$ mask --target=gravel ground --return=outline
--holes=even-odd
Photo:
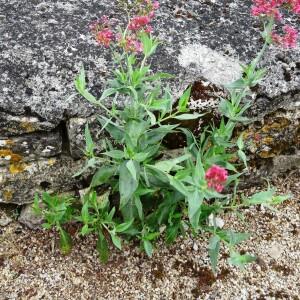
[[[294,175],[276,180],[275,184],[280,192],[292,192],[294,197],[280,206],[275,212],[260,207],[244,210],[245,218],[242,222],[232,215],[224,216],[225,226],[251,233],[251,239],[241,245],[241,250],[257,255],[257,261],[241,270],[226,264],[227,253],[222,250],[218,277],[214,277],[210,270],[207,252],[207,237],[189,237],[179,239],[170,248],[159,243],[153,259],[149,259],[134,245],[125,245],[123,253],[114,249],[109,263],[105,265],[99,263],[95,249],[95,242],[92,237],[84,238],[78,236],[76,228],[69,227],[69,231],[76,241],[72,253],[68,256],[62,256],[55,244],[56,236],[53,232],[33,231],[23,227],[15,221],[0,229],[0,299],[142,299],[300,299],[300,190],[299,175]]]

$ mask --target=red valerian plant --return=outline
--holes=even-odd
[[[206,171],[205,178],[207,181],[208,187],[213,189],[220,193],[223,189],[225,184],[228,177],[228,171],[225,169],[216,165],[214,165],[211,167]]]
[[[296,14],[300,14],[300,0],[254,0],[254,5],[251,11],[254,16],[266,17],[272,20],[276,20],[281,22],[285,20],[281,11],[284,8]],[[273,31],[270,37],[274,43],[280,45],[285,48],[292,48],[296,47],[297,43],[298,35],[298,31],[294,27],[287,25],[283,26],[284,35],[280,35]]]
[[[191,88],[187,89],[179,99],[174,99],[169,89],[163,86],[163,79],[173,78],[169,73],[153,73],[148,59],[155,51],[159,43],[148,31],[152,31],[150,24],[159,6],[158,1],[144,0],[131,0],[133,11],[124,30],[116,30],[114,21],[105,16],[91,24],[90,28],[100,46],[113,48],[115,66],[112,77],[99,100],[89,92],[83,68],[75,81],[76,89],[85,99],[101,108],[103,112],[97,119],[101,125],[101,130],[107,133],[101,137],[101,147],[97,147],[87,124],[85,130],[86,147],[84,153],[87,158],[86,166],[74,176],[78,176],[87,170],[93,170],[94,174],[85,194],[80,199],[58,198],[44,194],[42,198],[43,207],[39,207],[39,197],[35,198],[35,209],[46,219],[45,228],[55,227],[60,235],[61,248],[65,254],[71,250],[71,238],[63,228],[66,221],[75,220],[82,224],[81,235],[94,234],[98,239],[96,245],[101,261],[107,262],[109,258],[109,243],[122,250],[122,239],[139,239],[141,246],[150,257],[152,253],[155,240],[163,234],[167,243],[173,242],[177,236],[188,230],[194,235],[206,232],[210,234],[208,250],[213,271],[217,273],[217,265],[221,244],[227,246],[230,254],[229,263],[241,267],[257,258],[249,254],[238,252],[236,246],[248,238],[248,234],[223,228],[223,222],[219,215],[229,212],[244,213],[242,208],[254,205],[270,206],[283,202],[289,196],[276,196],[274,187],[248,197],[242,195],[237,196],[239,177],[248,170],[247,159],[242,135],[237,140],[233,137],[235,125],[249,121],[243,114],[252,105],[244,99],[264,76],[266,70],[257,68],[262,56],[270,44],[274,40],[289,47],[294,45],[296,32],[287,26],[285,30],[287,35],[282,37],[271,36],[275,18],[280,19],[279,8],[288,1],[270,1],[256,0],[257,9],[251,12],[257,15],[266,15],[268,19],[263,35],[265,42],[262,49],[249,65],[242,66],[244,72],[242,78],[226,86],[229,96],[225,99],[220,99],[219,110],[221,121],[217,126],[206,127],[197,137],[186,128],[181,128],[181,120],[201,120],[202,115],[189,110],[189,103]],[[162,142],[166,136],[179,131],[184,132],[186,139],[186,147],[171,154]],[[288,2],[293,11],[297,10],[298,0]],[[123,107],[118,106],[120,97],[127,102]],[[109,96],[111,101],[108,108],[106,100]]]
[[[142,32],[151,33],[153,32],[153,28],[150,24],[152,20],[155,16],[155,12],[159,7],[158,1],[144,0],[139,5],[135,15],[129,20],[126,30],[123,33],[117,32],[116,27],[113,29],[110,19],[106,16],[101,17],[100,19],[95,21],[90,24],[90,29],[96,40],[98,44],[107,47],[111,46],[114,41],[116,46],[126,51],[124,52],[140,53],[143,51],[142,44],[139,39],[139,36]]]
[[[286,48],[295,48],[297,44],[298,35],[298,31],[293,27],[288,25],[286,25],[283,27],[283,31],[286,33],[282,36],[278,34],[273,32],[272,35],[272,39],[274,43],[281,45]]]

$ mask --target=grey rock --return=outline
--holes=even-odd
[[[41,224],[43,223],[43,218],[40,216],[36,215],[34,211],[33,212],[32,204],[26,204],[28,205],[24,205],[22,209],[19,217],[18,220],[20,223],[34,230],[41,228]]]
[[[296,155],[280,155],[273,158],[273,171],[275,174],[278,173],[280,174],[281,173],[287,172],[291,170],[300,169],[300,154],[298,153],[294,154]]]
[[[0,82],[0,109],[17,115],[31,114],[57,124],[61,120],[72,117],[88,117],[96,110],[79,97],[70,97],[74,92],[73,80],[82,63],[86,66],[90,86],[94,94],[99,94],[103,88],[104,82],[108,76],[111,59],[108,52],[97,47],[88,31],[88,24],[101,14],[107,14],[122,20],[124,15],[123,10],[118,6],[118,2],[105,0],[100,3],[86,0],[74,3],[73,1],[57,2],[47,1],[36,6],[33,2],[19,3],[8,1],[2,4],[2,10],[7,14],[0,26],[2,43],[0,69],[2,74]],[[153,60],[154,69],[171,72],[176,75],[171,87],[175,95],[180,93],[200,75],[206,75],[213,83],[224,83],[238,77],[240,73],[238,62],[248,62],[255,54],[261,46],[260,29],[259,22],[250,15],[251,0],[240,2],[235,0],[201,1],[169,1],[163,0],[154,25],[156,32],[164,43]],[[261,87],[261,92],[272,98],[299,88],[299,69],[300,53],[299,49],[282,53],[282,50],[274,47],[268,53],[263,63],[268,69],[268,75]],[[18,18],[14,15],[18,10]],[[291,22],[297,24],[296,19]]]
[[[37,160],[43,158],[52,157],[62,153],[62,139],[61,134],[57,131],[54,132],[44,133],[39,132],[39,133],[28,134],[4,139],[0,139],[0,166],[10,164]]]
[[[26,134],[38,131],[49,131],[55,129],[56,125],[47,121],[42,121],[38,118],[33,116],[19,116],[13,115],[6,113],[0,112],[0,137],[7,137],[19,135]]]
[[[75,159],[81,158],[84,156],[85,142],[85,127],[87,123],[91,134],[96,147],[95,149],[96,153],[103,149],[101,143],[104,137],[104,133],[101,129],[100,123],[98,121],[96,116],[93,116],[89,118],[70,118],[67,123],[67,131],[69,143],[69,147],[70,155]]]
[[[35,192],[46,191],[50,193],[60,193],[73,190],[80,186],[80,182],[72,176],[83,166],[83,161],[79,160],[75,161],[69,157],[61,156],[30,162],[24,162],[10,166],[0,167],[0,202],[9,203],[21,204],[33,202]]]
[[[3,227],[7,226],[9,224],[13,221],[13,219],[9,217],[6,213],[2,212],[0,216],[0,226]]]

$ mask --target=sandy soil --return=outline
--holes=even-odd
[[[124,245],[124,252],[113,250],[108,264],[103,265],[98,262],[93,237],[83,238],[78,236],[77,228],[70,226],[68,229],[75,239],[73,252],[68,256],[62,256],[56,246],[56,236],[54,232],[28,230],[15,221],[0,229],[0,299],[139,299],[296,299],[300,298],[300,185],[297,174],[288,177],[277,179],[275,183],[280,192],[293,192],[293,198],[280,206],[276,212],[260,207],[244,210],[245,218],[242,222],[232,215],[224,216],[225,226],[251,233],[251,239],[241,245],[241,250],[257,255],[257,261],[242,270],[229,266],[226,261],[227,255],[226,251],[222,251],[219,273],[216,279],[210,270],[207,252],[207,237],[194,238],[190,236],[180,239],[169,248],[159,241],[154,257],[150,260],[134,244]]]

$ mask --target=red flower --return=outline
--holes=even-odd
[[[145,26],[149,24],[151,20],[149,16],[136,16],[131,19],[131,20],[128,27],[129,30],[138,30]]]
[[[205,177],[207,181],[208,187],[213,189],[217,191],[218,192],[222,192],[225,183],[228,177],[228,173],[226,169],[223,168],[216,165],[211,166],[206,172]]]
[[[285,33],[283,36],[281,36],[276,33],[272,33],[272,38],[274,42],[286,48],[292,48],[296,47],[297,44],[298,32],[296,29],[290,26],[286,25],[283,29]]]
[[[160,6],[160,5],[158,1],[154,1],[153,3],[153,7],[156,11]]]
[[[282,18],[281,14],[279,10],[285,0],[254,0],[254,5],[252,8],[252,15],[257,16],[267,16],[276,18],[277,20],[281,20]]]
[[[109,47],[110,44],[114,37],[113,32],[109,29],[104,29],[100,31],[98,31],[96,37],[96,41],[100,44],[104,45],[105,47]]]
[[[297,14],[300,14],[300,0],[287,0],[287,2],[291,8],[292,11]]]
[[[127,36],[123,42],[122,39],[119,41],[122,48],[123,47],[126,52],[133,52],[138,53],[143,51],[143,48],[141,42],[138,41],[135,37],[131,36]]]

